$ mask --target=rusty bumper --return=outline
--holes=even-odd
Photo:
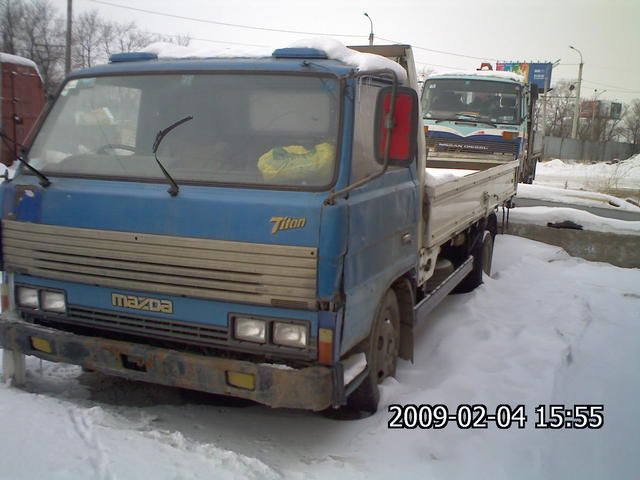
[[[127,342],[78,335],[28,323],[10,314],[3,313],[0,319],[0,346],[51,361],[80,365],[88,369],[129,379],[249,399],[273,407],[296,408],[318,411],[335,404],[335,371],[329,367],[313,366],[301,369],[294,369],[223,358],[211,357]],[[253,389],[236,387],[229,384],[230,375],[246,374],[254,376]]]

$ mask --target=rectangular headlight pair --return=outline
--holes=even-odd
[[[35,309],[39,309],[50,312],[58,313],[62,313],[66,312],[66,300],[64,292],[33,288],[34,287],[17,286],[15,295],[16,303],[19,307]]]
[[[274,321],[268,321],[260,319],[244,317],[234,317],[234,336],[237,340],[248,341],[261,344],[269,343],[269,326],[271,326],[271,343],[278,345],[299,348],[303,348],[307,346],[308,338],[308,325],[293,323]]]

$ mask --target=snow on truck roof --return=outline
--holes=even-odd
[[[0,63],[8,63],[25,66],[33,68],[37,70],[37,66],[33,61],[23,57],[11,54],[5,53],[0,53]]]
[[[427,79],[461,77],[474,77],[493,78],[503,80],[512,80],[521,83],[525,83],[525,78],[521,75],[511,72],[506,71],[484,70],[472,70],[468,71],[460,71],[442,72],[434,74],[428,76]]]
[[[37,73],[41,80],[43,80],[36,63],[29,59],[19,56],[11,54],[5,53],[0,53],[0,64],[6,63],[28,67],[35,69]]]
[[[407,74],[403,67],[393,61],[382,56],[368,53],[363,53],[350,49],[337,40],[321,38],[311,38],[294,41],[284,49],[262,48],[223,48],[201,47],[186,47],[162,42],[152,43],[141,52],[155,54],[160,59],[194,59],[217,58],[268,58],[290,49],[287,54],[294,55],[293,50],[307,49],[310,58],[325,58],[335,60],[361,71],[367,71],[386,68],[395,72],[400,82],[406,82]],[[298,54],[299,58],[305,58],[305,53],[299,50]],[[327,57],[321,56],[323,52]]]

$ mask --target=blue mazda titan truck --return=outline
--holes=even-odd
[[[3,285],[0,336],[5,380],[19,386],[29,379],[24,356],[72,364],[109,375],[254,400],[268,406],[319,410],[346,405],[364,411],[376,411],[381,381],[395,374],[398,358],[412,360],[414,327],[452,290],[468,291],[479,285],[490,269],[499,208],[514,196],[519,162],[481,162],[474,171],[443,182],[430,177],[411,47],[400,45],[324,49],[311,45],[275,50],[271,56],[252,58],[168,58],[149,51],[114,55],[108,64],[70,73],[22,149],[16,176],[0,186]]]

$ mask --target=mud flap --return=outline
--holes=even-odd
[[[19,387],[24,385],[26,381],[26,357],[23,353],[12,350],[4,349],[3,354],[2,373],[1,378],[4,383],[9,383],[13,386]]]

